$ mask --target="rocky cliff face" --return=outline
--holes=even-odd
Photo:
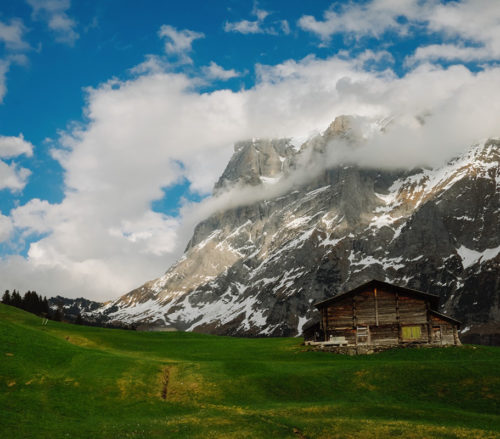
[[[354,148],[361,138],[353,118],[340,117],[322,134],[300,146],[294,145],[288,140],[255,140],[237,143],[233,157],[215,187],[216,196],[229,188],[244,188],[256,197],[240,201],[238,206],[218,213],[198,224],[182,258],[161,277],[151,281],[96,311],[100,318],[128,322],[145,322],[182,329],[220,334],[290,336],[300,334],[302,326],[316,317],[314,303],[374,278],[441,295],[442,311],[464,321],[462,336],[465,340],[495,342],[500,335],[500,166],[500,140],[491,139],[473,146],[464,154],[439,168],[398,171],[362,168],[348,163],[329,166],[329,151],[340,143]]]

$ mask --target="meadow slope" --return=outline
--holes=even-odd
[[[349,357],[310,351],[301,346],[301,339],[287,338],[244,339],[185,333],[147,333],[86,327],[54,322],[42,327],[40,318],[17,309],[0,304],[0,437],[5,438],[361,438],[496,438],[500,437],[500,348],[474,346],[397,350],[370,356]]]

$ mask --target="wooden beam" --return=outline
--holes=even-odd
[[[376,326],[379,326],[379,321],[378,306],[377,289],[378,288],[374,288],[374,292],[375,306],[375,314]]]
[[[353,309],[353,327],[354,329],[357,325],[357,318],[356,307],[356,303],[355,296],[353,296],[352,311]]]
[[[324,341],[327,341],[327,309],[326,307],[321,310],[322,312],[323,331],[324,335]]]
[[[396,319],[397,323],[398,339],[398,343],[401,343],[402,341],[402,333],[400,320],[399,305],[399,295],[397,291],[396,292],[395,296],[396,302]]]
[[[459,345],[459,340],[457,326],[455,325],[453,325],[453,329],[454,343],[455,345]]]
[[[396,319],[399,324],[400,319],[399,310],[399,296],[397,292],[396,291],[395,297],[396,315]]]
[[[432,329],[431,312],[430,305],[429,301],[426,301],[427,319],[427,327],[428,339],[428,343],[431,343],[432,341]]]

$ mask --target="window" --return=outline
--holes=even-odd
[[[402,327],[402,338],[405,340],[416,340],[421,338],[421,326],[404,326],[406,327]]]

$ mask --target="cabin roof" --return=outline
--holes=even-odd
[[[431,314],[435,315],[443,319],[444,320],[446,320],[456,324],[460,327],[461,323],[460,321],[446,315],[438,312],[434,310],[430,310]]]
[[[338,294],[333,297],[317,303],[313,306],[320,309],[346,297],[354,295],[373,288],[382,288],[388,291],[402,293],[404,294],[429,300],[432,307],[437,308],[439,304],[439,296],[425,292],[404,287],[403,287],[374,279],[365,283],[364,283],[353,289],[343,293]]]

